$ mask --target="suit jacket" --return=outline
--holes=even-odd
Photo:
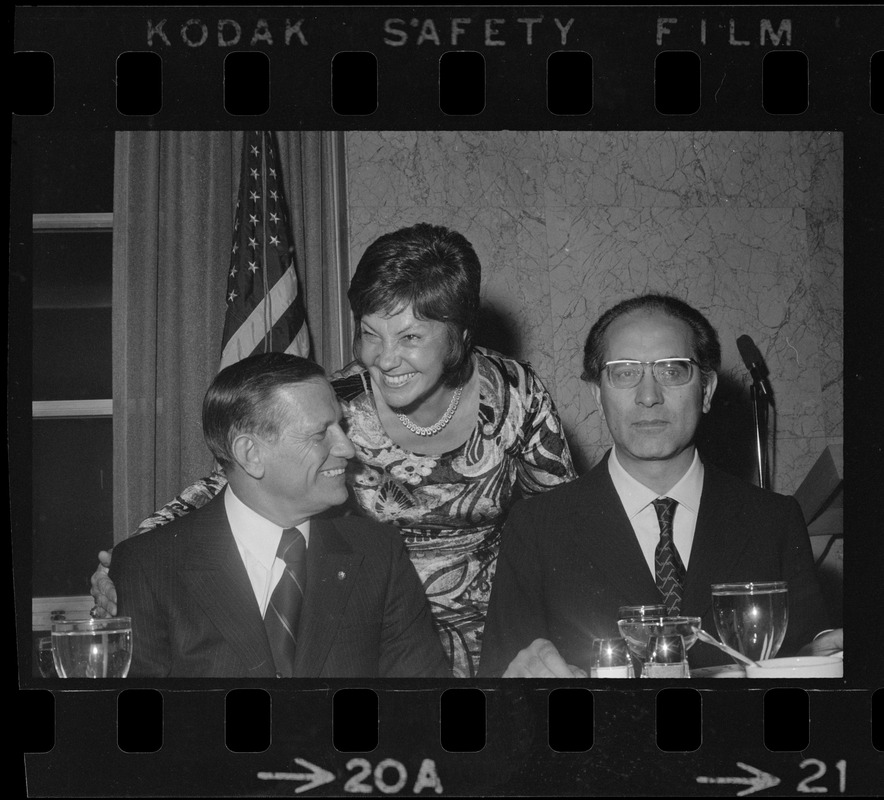
[[[205,506],[159,528],[121,542],[114,549],[110,574],[117,588],[119,614],[133,617],[133,658],[130,676],[179,677],[273,677],[276,673],[260,610],[228,521],[222,492]],[[439,638],[434,630],[428,602],[396,529],[361,518],[345,517],[333,519],[313,518],[307,554],[305,594],[300,618],[294,677],[413,677],[449,675]]]
[[[584,477],[514,505],[505,527],[484,636],[480,676],[500,675],[518,652],[537,638],[547,638],[556,645],[568,663],[587,669],[592,638],[619,636],[617,624],[619,606],[661,602],[655,582],[609,474],[606,457]],[[705,464],[704,482],[680,614],[702,617],[702,627],[715,635],[710,584],[714,583],[787,580],[789,591],[789,625],[779,655],[790,655],[827,626],[827,615],[817,579],[807,530],[796,500],[763,490]],[[733,662],[728,656],[708,644],[696,642],[688,653],[692,668]]]

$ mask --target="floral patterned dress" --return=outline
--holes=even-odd
[[[355,363],[332,376],[332,383],[344,409],[347,431],[358,453],[348,469],[348,481],[357,512],[400,527],[409,554],[426,591],[438,631],[455,677],[474,677],[477,672],[484,623],[500,545],[501,532],[509,508],[518,498],[542,492],[575,477],[569,450],[551,396],[529,365],[476,347],[480,399],[477,425],[463,445],[445,454],[428,456],[406,451],[392,442],[379,422],[367,370]],[[137,532],[154,528],[205,504],[225,486],[224,474],[217,472],[193,485],[142,523]]]
[[[475,677],[481,648],[481,639],[500,543],[501,532],[509,508],[518,498],[543,491],[575,478],[571,458],[551,397],[530,366],[477,347],[476,355],[480,398],[477,424],[464,445],[442,455],[424,455],[404,450],[392,442],[378,420],[368,373],[358,364],[345,369],[332,379],[348,424],[347,432],[358,453],[348,469],[349,484],[358,507],[368,516],[398,526],[430,602],[436,626],[456,677]]]

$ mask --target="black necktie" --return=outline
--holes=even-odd
[[[673,541],[673,521],[677,501],[671,498],[665,497],[653,501],[660,527],[660,538],[655,551],[655,575],[657,587],[670,614],[675,616],[679,613],[686,570]]]
[[[286,567],[275,588],[265,612],[264,621],[276,668],[277,674],[286,677],[292,677],[299,615],[303,599],[303,591],[306,556],[306,544],[303,534],[296,528],[283,530],[276,556],[286,562]]]

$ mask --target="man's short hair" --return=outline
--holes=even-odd
[[[643,312],[647,313],[658,312],[682,321],[688,325],[692,332],[694,357],[700,365],[701,379],[705,385],[707,377],[721,368],[721,349],[717,333],[707,319],[698,311],[680,299],[670,295],[646,294],[622,301],[605,312],[591,328],[585,343],[582,380],[599,384],[605,361],[605,340],[608,327],[618,318],[629,313]]]
[[[252,433],[270,440],[275,439],[286,421],[286,409],[278,400],[278,391],[283,387],[318,379],[326,379],[326,374],[321,366],[305,358],[283,353],[274,352],[251,356],[230,365],[219,372],[208,389],[203,402],[202,415],[203,432],[206,443],[216,460],[224,469],[236,462],[231,447],[236,437],[244,433]]]

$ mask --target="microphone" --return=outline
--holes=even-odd
[[[736,343],[743,361],[753,380],[763,394],[772,402],[772,391],[767,377],[768,371],[761,354],[754,342],[748,335],[742,335],[737,338]]]

